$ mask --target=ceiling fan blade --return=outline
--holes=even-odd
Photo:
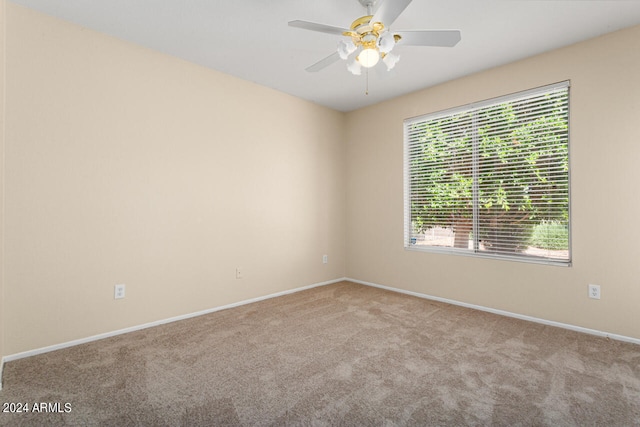
[[[326,33],[334,35],[342,35],[346,31],[350,31],[347,29],[341,28],[327,25],[311,22],[299,20],[295,20],[293,21],[289,21],[288,24],[289,26],[314,31]]]
[[[314,64],[306,68],[306,71],[311,72],[315,72],[319,71],[336,62],[341,59],[338,52],[334,52],[334,53],[321,60]]]
[[[402,39],[398,42],[404,45],[419,46],[454,47],[461,39],[461,34],[459,30],[410,30],[406,31],[398,31],[393,33],[400,35]]]
[[[382,22],[386,28],[389,28],[393,23],[406,8],[410,4],[412,0],[385,0],[382,1],[370,22]]]

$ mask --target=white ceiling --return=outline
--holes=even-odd
[[[305,68],[332,53],[341,37],[289,27],[287,21],[299,19],[348,28],[353,20],[367,13],[357,0],[11,0],[17,3],[83,26],[272,88],[341,111],[349,111],[436,84],[640,23],[640,1],[545,0],[414,0],[392,26],[391,30],[428,29],[459,29],[462,33],[462,41],[455,48],[396,46],[401,58],[395,69],[388,73],[382,62],[368,73],[369,94],[365,95],[367,75],[355,76],[346,70],[346,62],[340,61],[317,73],[306,72]]]

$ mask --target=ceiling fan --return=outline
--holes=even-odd
[[[341,59],[346,60],[356,51],[356,56],[349,62],[347,67],[354,75],[360,75],[362,67],[369,68],[375,66],[381,58],[390,71],[399,60],[399,56],[391,52],[396,43],[412,46],[423,46],[454,47],[462,38],[459,30],[414,30],[390,31],[390,26],[406,8],[412,0],[358,0],[367,10],[367,15],[356,19],[348,29],[311,22],[298,20],[290,21],[287,25],[294,27],[336,35],[349,37],[349,39],[340,41],[336,52],[305,69],[310,72],[316,72],[321,70]],[[371,14],[378,1],[380,2],[375,14]]]

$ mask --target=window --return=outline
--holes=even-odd
[[[405,249],[445,252],[487,257],[570,265],[569,136],[569,82],[564,82],[404,121],[405,167]]]

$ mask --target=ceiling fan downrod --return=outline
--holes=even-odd
[[[373,13],[373,7],[375,6],[376,0],[359,0],[360,4],[367,9],[367,15],[372,15]]]

